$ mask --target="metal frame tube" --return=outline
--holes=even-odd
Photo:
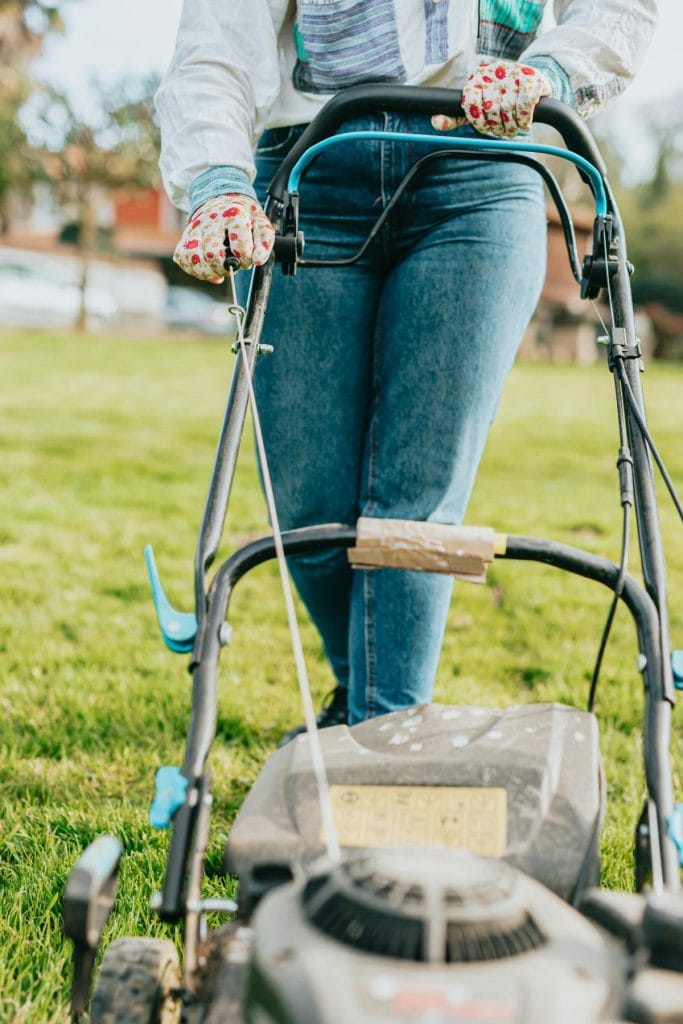
[[[453,116],[462,116],[461,91],[443,88],[410,87],[379,84],[366,84],[350,87],[334,95],[316,116],[284,159],[270,185],[269,194],[273,199],[282,202],[286,193],[290,172],[304,152],[313,145],[335,133],[344,122],[364,114],[385,111],[398,113],[431,115],[436,111]],[[606,165],[590,132],[581,118],[560,101],[545,98],[539,102],[534,114],[535,121],[555,128],[563,138],[568,149],[585,159],[596,167],[604,179],[607,175]]]
[[[260,341],[274,269],[272,258],[265,266],[254,268],[243,333],[249,341],[246,366],[241,352],[237,353],[220,433],[195,555],[194,572],[195,596],[195,611],[199,627],[197,639],[201,638],[203,621],[206,611],[206,597],[205,576],[215,557],[222,534],[248,406],[247,373],[253,374],[258,355]],[[271,215],[276,218],[277,214],[274,208]]]
[[[662,657],[660,618],[653,598],[627,573],[621,598],[634,619],[643,661],[641,667],[644,681],[645,709],[643,728],[644,765],[648,792],[657,807],[659,846],[661,850],[661,872],[666,889],[676,890],[679,886],[678,854],[667,830],[667,821],[674,808],[669,763],[669,744],[671,706],[666,695],[667,660]],[[202,777],[215,732],[217,673],[221,647],[220,630],[226,618],[232,593],[237,582],[251,569],[275,557],[273,537],[268,536],[252,542],[236,551],[219,569],[211,587],[202,661],[194,668],[192,713],[183,772],[192,779]],[[619,577],[619,567],[609,560],[557,542],[522,536],[508,536],[504,559],[541,562],[600,583],[613,591]],[[287,556],[337,548],[349,548],[355,544],[356,528],[335,523],[284,532],[283,542]]]

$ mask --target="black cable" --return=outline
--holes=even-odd
[[[683,506],[677,494],[676,489],[652,437],[639,407],[624,367],[623,359],[616,357],[614,361],[623,390],[632,412],[645,442],[650,451],[661,474],[668,491],[681,520],[683,521]],[[607,277],[608,302],[612,327],[614,329],[614,321],[613,302],[610,283],[609,264],[609,245],[606,231],[603,231],[603,244]]]
[[[449,149],[434,151],[419,159],[413,164],[397,187],[389,202],[360,248],[350,257],[335,259],[299,258],[296,263],[301,266],[331,267],[352,265],[361,258],[395,209],[398,202],[413,180],[426,165],[439,159],[453,159],[490,162],[502,161],[521,164],[532,168],[541,176],[545,183],[559,215],[571,270],[576,281],[580,284],[582,277],[581,264],[579,259],[573,223],[569,209],[557,180],[549,167],[533,157],[526,154],[504,151],[483,153],[454,151]]]
[[[623,507],[622,535],[621,554],[619,566],[619,574],[615,583],[613,597],[603,631],[591,682],[587,707],[588,712],[594,711],[595,699],[598,681],[603,658],[618,604],[623,592],[624,583],[627,572],[627,564],[630,529],[630,506],[625,503]]]
[[[630,525],[630,509],[633,503],[632,478],[632,459],[626,443],[624,395],[641,433],[658,467],[680,517],[683,522],[683,509],[672,481],[647,427],[628,378],[622,356],[614,354],[612,366],[615,386],[620,443],[618,465],[620,473],[621,502],[623,510],[621,553],[619,567],[619,574],[615,583],[614,592],[603,631],[589,691],[588,710],[593,711],[600,669],[619,601],[622,595],[627,566]],[[614,314],[609,269],[609,248],[606,230],[603,234],[603,242],[607,280],[608,301],[611,324],[614,330]]]
[[[632,457],[628,447],[624,403],[619,381],[613,376],[617,409],[617,416],[620,446],[617,464],[620,482],[620,498],[623,511],[621,552],[619,566],[619,573],[614,588],[614,594],[603,630],[591,681],[587,706],[589,713],[593,711],[601,666],[619,601],[622,595],[625,577],[627,572],[630,531],[630,511],[633,504]]]
[[[675,487],[641,413],[621,359],[617,363],[620,380],[627,400],[643,437],[655,461],[679,516],[683,522],[683,505],[676,491]]]
[[[593,711],[601,666],[619,601],[622,595],[628,562],[628,553],[630,534],[630,512],[633,504],[632,457],[628,447],[623,394],[620,379],[613,373],[620,447],[617,465],[619,472],[621,505],[623,509],[621,551],[619,565],[619,573],[615,583],[613,596],[603,630],[590,685],[587,708],[589,712]],[[614,329],[614,315],[610,279],[609,254],[607,231],[603,230],[603,241],[608,297],[611,324]],[[623,359],[615,358],[613,364],[623,369]]]

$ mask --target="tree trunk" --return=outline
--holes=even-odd
[[[78,249],[81,261],[81,269],[79,285],[80,293],[79,309],[73,328],[80,333],[87,329],[87,315],[86,292],[88,282],[89,262],[95,248],[97,226],[95,212],[90,190],[86,189],[81,197],[78,236]]]

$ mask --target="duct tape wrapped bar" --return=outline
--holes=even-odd
[[[472,582],[485,582],[486,570],[496,554],[505,554],[505,537],[486,527],[469,527],[435,523],[362,517],[357,522],[356,546],[348,550],[349,563],[355,568],[372,568],[389,567],[447,574]]]

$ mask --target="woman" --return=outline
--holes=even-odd
[[[461,523],[506,375],[540,294],[545,268],[545,213],[539,175],[517,164],[439,160],[427,165],[360,263],[344,269],[304,269],[292,280],[276,274],[263,340],[275,345],[275,355],[259,365],[256,384],[282,528],[292,528],[318,522],[354,522],[359,515]],[[552,95],[588,116],[625,87],[646,48],[656,17],[656,0],[564,0],[557,5],[558,25],[537,37],[546,0],[211,0],[185,0],[174,58],[157,96],[163,139],[161,169],[171,201],[192,214],[174,257],[187,273],[216,283],[224,278],[225,232],[242,268],[265,263],[274,235],[259,203],[279,162],[332,92],[364,81],[462,88],[466,124],[447,118],[377,114],[350,122],[341,131],[363,128],[437,134],[444,130],[471,137],[479,131],[506,139],[528,130],[539,98]],[[291,560],[292,575],[320,634],[337,679],[337,690],[319,718],[321,726],[359,720],[430,699],[453,584],[448,577],[395,570],[350,571],[343,550]],[[381,141],[342,145],[315,162],[302,187],[302,223],[309,257],[341,257],[357,250],[409,167],[433,147]]]

